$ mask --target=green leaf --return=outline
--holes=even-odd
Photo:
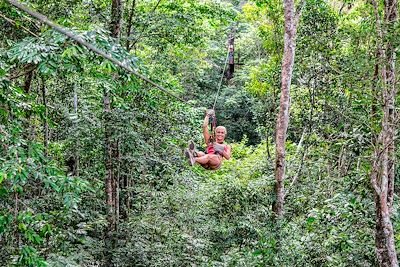
[[[22,223],[19,223],[18,228],[19,230],[23,231],[23,232],[27,230],[27,228],[26,224]]]
[[[0,172],[0,186],[4,179],[5,180],[7,178],[6,173],[2,172]]]
[[[307,220],[308,225],[309,224],[313,223],[316,219],[317,218],[312,217],[308,217]]]
[[[263,254],[263,250],[259,249],[258,249],[254,251],[253,254],[255,256],[257,256]]]

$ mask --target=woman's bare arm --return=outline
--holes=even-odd
[[[208,145],[210,138],[210,134],[208,128],[209,120],[209,116],[206,112],[206,115],[204,119],[202,129],[203,127],[203,135],[206,145]]]
[[[225,159],[229,160],[231,156],[231,147],[228,145],[226,145],[226,151],[225,149],[222,153],[222,155]]]

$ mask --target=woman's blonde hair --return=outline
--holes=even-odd
[[[225,137],[227,134],[227,129],[223,126],[219,126],[217,127],[216,127],[215,131],[220,130],[218,129],[222,129],[224,131]]]

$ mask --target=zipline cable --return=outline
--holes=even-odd
[[[229,56],[229,49],[228,49],[226,58],[222,74],[221,75],[221,76],[217,92],[215,98],[213,106],[213,110],[215,110],[215,106],[216,106],[217,99],[219,95],[220,90],[223,78],[224,77],[227,64]]]
[[[177,95],[173,93],[142,75],[120,61],[114,58],[110,55],[87,42],[81,37],[76,35],[70,31],[56,24],[50,20],[45,16],[37,12],[32,10],[26,6],[15,0],[5,0],[9,3],[19,9],[29,14],[55,30],[68,37],[90,50],[106,59],[107,59],[132,74],[136,76],[140,79],[152,85],[158,89],[175,98],[183,102],[184,103],[189,104],[185,100],[181,98]]]
[[[224,66],[221,76],[217,92],[215,96],[215,98],[212,110],[214,111],[214,115],[211,118],[211,133],[210,140],[208,140],[212,143],[215,138],[215,131],[217,123],[216,119],[215,108],[216,104],[219,94],[226,68],[229,57],[229,48],[228,50]]]

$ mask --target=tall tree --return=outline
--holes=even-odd
[[[135,12],[136,4],[136,0],[133,0],[132,3],[131,8],[129,12],[129,15],[127,21],[126,39],[126,48],[129,52],[130,46],[130,39],[129,39],[131,35],[132,25],[133,17]]]
[[[107,212],[107,218],[108,226],[106,230],[106,240],[105,253],[106,257],[105,266],[113,266],[112,253],[115,246],[115,232],[117,228],[119,213],[119,194],[118,189],[119,181],[116,181],[117,175],[115,174],[114,161],[114,156],[116,147],[112,140],[112,112],[110,96],[110,92],[104,87],[103,99],[104,111],[105,153],[105,168],[106,170],[105,185]],[[112,37],[117,39],[119,37],[121,29],[122,5],[121,0],[112,0],[110,28]]]
[[[376,226],[375,233],[375,241],[377,257],[380,266],[398,266],[398,262],[395,247],[393,226],[390,217],[392,211],[394,190],[395,150],[395,99],[396,95],[395,76],[395,48],[391,37],[389,36],[393,34],[394,24],[398,17],[398,5],[397,0],[390,0],[384,1],[384,15],[383,22],[379,13],[378,1],[372,0],[376,22],[376,28],[378,36],[377,46],[377,64],[381,70],[381,83],[376,84],[382,86],[381,94],[383,115],[381,121],[381,129],[377,139],[373,140],[375,147],[372,162],[371,182],[373,186],[375,195]],[[375,88],[373,92],[378,92],[379,88]],[[373,112],[373,116],[376,116],[376,112]]]
[[[303,4],[301,4],[296,12],[295,11],[294,0],[284,0],[284,17],[285,21],[284,38],[284,49],[282,61],[281,78],[281,88],[280,107],[277,120],[276,129],[276,149],[275,172],[275,178],[276,182],[275,184],[276,200],[273,208],[278,218],[283,216],[283,209],[285,193],[284,190],[285,164],[285,143],[287,135],[287,131],[289,120],[290,98],[290,90],[295,54],[295,41],[299,19],[300,17]]]
[[[119,37],[121,30],[122,7],[122,1],[120,0],[112,0],[111,17],[110,27],[111,35],[112,37],[117,38]]]
[[[49,128],[47,119],[48,115],[47,99],[46,92],[46,86],[45,81],[42,77],[41,81],[42,101],[44,109],[43,129],[43,138],[44,150],[44,154],[47,158],[48,154],[48,150],[49,136]]]

